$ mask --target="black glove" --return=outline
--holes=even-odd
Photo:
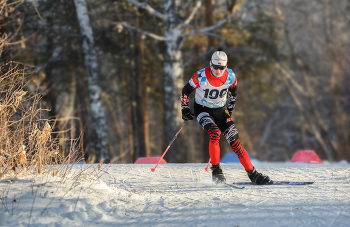
[[[191,112],[189,108],[183,108],[182,111],[182,119],[185,120],[193,120],[193,116],[194,116]]]

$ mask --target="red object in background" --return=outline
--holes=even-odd
[[[161,159],[160,164],[165,164],[167,163],[164,159],[159,156],[155,157],[141,157],[136,160],[134,164],[157,164],[160,159]]]
[[[315,151],[311,150],[298,150],[294,155],[291,161],[292,162],[300,162],[314,164],[322,164],[322,162],[320,158],[318,156]]]

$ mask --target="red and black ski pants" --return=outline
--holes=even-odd
[[[225,136],[232,149],[238,156],[240,163],[242,164],[246,171],[252,171],[253,167],[248,154],[241,143],[239,139],[239,135],[237,129],[228,112],[226,106],[219,108],[211,108],[205,107],[195,103],[194,108],[195,116],[197,116],[197,120],[204,130],[208,131],[209,137],[209,154],[211,159],[212,165],[216,165],[220,163],[220,152],[219,141],[221,133]]]

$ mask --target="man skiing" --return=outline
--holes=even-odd
[[[195,115],[197,120],[204,130],[208,131],[209,137],[209,153],[212,165],[212,178],[215,183],[227,183],[220,165],[220,152],[219,141],[221,132],[225,136],[232,149],[238,156],[240,162],[246,170],[251,181],[257,184],[267,184],[270,180],[270,178],[256,171],[249,158],[248,154],[239,140],[239,135],[234,123],[231,118],[231,114],[235,105],[237,94],[237,79],[232,70],[227,68],[227,55],[222,51],[217,51],[211,56],[210,66],[200,70],[194,74],[187,84],[183,87],[181,97],[182,119],[187,120],[192,120]],[[196,89],[194,107],[194,114],[191,113],[189,106],[189,94]]]

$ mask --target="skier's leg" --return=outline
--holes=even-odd
[[[220,160],[220,148],[219,146],[220,132],[219,128],[216,126],[210,126],[212,127],[208,127],[209,141],[209,154],[211,159],[212,165],[216,165],[219,164]]]
[[[208,132],[209,136],[209,153],[211,160],[212,165],[218,165],[220,162],[220,149],[219,144],[220,134],[221,134],[219,129],[212,118],[208,113],[204,112],[203,112],[198,115],[197,119],[202,128]]]
[[[223,133],[230,145],[232,150],[236,153],[238,157],[240,162],[245,169],[246,171],[250,171],[254,168],[247,152],[244,148],[242,144],[239,139],[239,135],[234,123],[232,121],[227,123],[229,126]]]
[[[266,184],[270,181],[269,177],[258,172],[254,167],[251,162],[248,154],[241,143],[239,139],[239,135],[234,123],[233,122],[229,114],[225,112],[224,111],[224,115],[222,112],[218,112],[218,114],[214,114],[214,117],[216,121],[218,126],[223,133],[230,145],[232,149],[238,156],[240,162],[243,166],[247,172],[248,176],[252,182],[256,183],[257,184]]]
[[[221,108],[216,111],[215,111],[214,115],[215,121],[223,134],[229,143],[231,147],[231,148],[238,156],[240,162],[245,169],[246,171],[250,171],[254,168],[251,162],[248,154],[241,143],[239,139],[239,136],[238,131],[228,112],[225,108]]]
[[[243,165],[246,171],[250,171],[254,168],[252,164],[249,156],[239,139],[237,139],[232,145],[230,144],[233,151],[237,154],[241,164]]]
[[[210,141],[209,142],[209,154],[211,159],[212,165],[211,169],[212,171],[212,178],[215,183],[225,183],[226,181],[220,165],[220,146],[219,148],[220,131],[213,119],[208,113],[204,112],[203,112],[199,114],[198,115],[197,119],[202,128],[208,132]]]

